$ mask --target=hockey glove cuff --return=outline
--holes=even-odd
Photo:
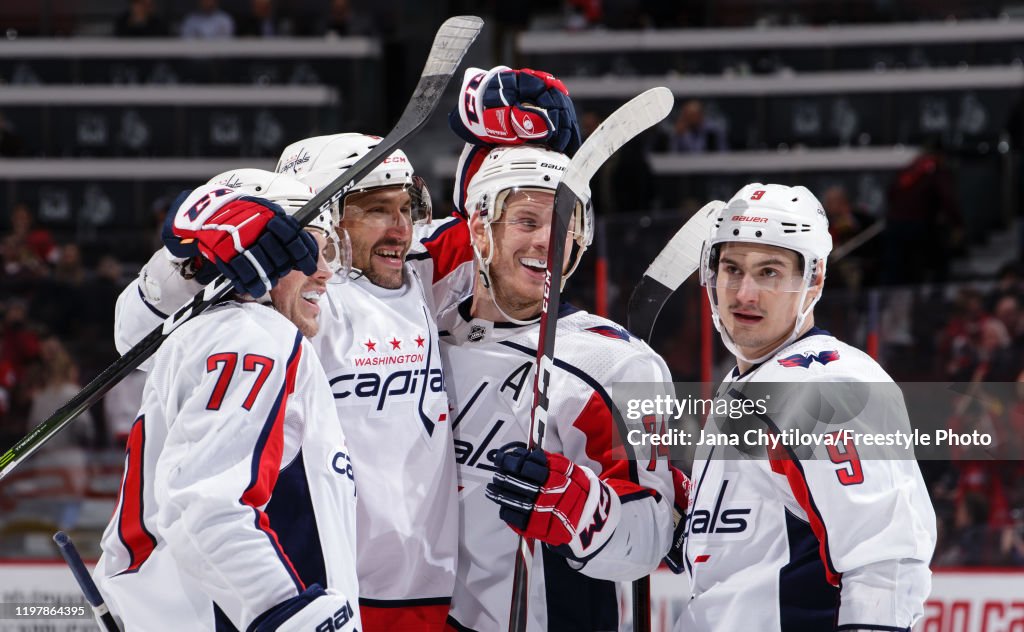
[[[164,243],[170,253],[181,260],[191,261],[196,280],[205,284],[213,279],[218,271],[230,279],[236,291],[258,297],[269,291],[281,277],[296,269],[308,275],[316,272],[318,251],[315,239],[301,228],[294,218],[286,214],[279,205],[264,199],[242,195],[239,191],[218,185],[204,185],[188,193],[184,193],[176,199],[165,221],[162,233]]]
[[[343,631],[355,631],[355,611],[349,600],[334,591],[326,591],[317,584],[313,584],[301,594],[278,605],[259,616],[248,628],[246,632],[318,632],[322,630]]]
[[[551,74],[530,69],[514,70],[504,66],[498,66],[488,71],[477,68],[467,69],[464,77],[462,95],[458,105],[449,115],[449,124],[453,131],[469,143],[476,145],[517,145],[527,143],[543,144],[552,149],[572,156],[581,144],[581,134],[574,107],[565,85]]]
[[[674,527],[672,545],[663,560],[673,573],[678,574],[685,572],[684,548],[687,523],[686,519],[690,493],[691,482],[681,470],[670,466],[673,482],[674,492],[673,521]]]
[[[513,530],[525,537],[540,540],[562,555],[585,561],[598,552],[610,539],[620,519],[621,505],[618,496],[587,467],[576,464],[560,454],[549,453],[537,447],[529,451],[521,447],[496,455],[495,464],[499,469],[486,489],[486,496],[500,506],[499,515]]]

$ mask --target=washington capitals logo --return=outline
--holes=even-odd
[[[630,334],[625,330],[611,326],[605,325],[599,325],[597,326],[587,328],[586,330],[603,336],[608,338],[629,341],[630,339]]]
[[[801,354],[796,354],[777,360],[780,365],[786,367],[798,367],[809,368],[814,361],[817,361],[824,365],[839,359],[838,351],[832,350],[815,353]]]

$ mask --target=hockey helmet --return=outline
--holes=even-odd
[[[554,193],[571,160],[565,155],[542,146],[531,145],[497,147],[490,151],[477,171],[471,178],[467,189],[466,206],[471,217],[479,216],[484,224],[488,239],[491,240],[491,224],[500,220],[508,196],[514,192],[536,190]],[[594,241],[594,215],[589,184],[585,191],[585,197],[574,211],[569,227],[574,245],[570,261],[570,267],[563,277],[563,282],[571,276],[578,266],[584,252]],[[485,260],[473,244],[485,275],[493,257],[493,247]]]
[[[293,215],[305,205],[314,195],[313,189],[308,185],[286,174],[251,168],[243,168],[225,172],[211,178],[207,183],[225,186],[242,192],[253,197],[263,198],[280,206],[289,215]],[[307,227],[319,229],[327,235],[327,243],[322,254],[333,271],[344,273],[336,276],[341,281],[346,280],[351,266],[351,246],[347,232],[336,225],[330,212],[324,210],[307,223]]]
[[[380,142],[380,137],[357,133],[343,133],[309,138],[290,144],[282,153],[275,171],[289,174],[319,191],[352,166]],[[429,193],[422,179],[414,175],[413,166],[403,151],[395,150],[350,190],[347,195],[363,192],[378,187],[402,186],[408,189],[412,202],[412,220],[417,223],[429,223],[432,211]]]
[[[728,333],[721,326],[716,289],[718,282],[718,265],[722,245],[731,242],[760,244],[787,249],[798,254],[802,267],[802,276],[791,284],[778,287],[781,291],[800,292],[798,305],[802,305],[808,291],[824,277],[827,259],[832,249],[832,241],[825,212],[820,202],[805,186],[792,187],[774,184],[751,183],[743,187],[722,210],[713,225],[701,259],[701,282],[706,288],[711,304],[713,321],[727,347],[736,355],[754,364],[765,358],[747,359],[736,349]],[[809,304],[797,313],[793,333],[785,345],[795,338],[820,296],[820,291]]]

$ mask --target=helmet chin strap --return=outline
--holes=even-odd
[[[364,276],[364,273],[362,269],[351,266],[348,275],[349,280],[356,280]]]
[[[489,273],[489,266],[493,258],[494,250],[494,242],[491,227],[489,223],[485,223],[485,232],[489,247],[488,257],[484,258],[481,253],[475,240],[471,240],[473,250],[479,266],[479,273],[492,303],[504,319],[517,325],[529,325],[540,321],[540,316],[530,320],[523,320],[517,319],[506,313],[498,303],[495,295],[493,283]]]

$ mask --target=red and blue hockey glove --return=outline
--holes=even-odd
[[[220,272],[230,279],[236,291],[258,297],[269,291],[281,277],[296,269],[308,275],[316,272],[318,249],[315,239],[277,204],[261,198],[247,196],[237,190],[217,185],[204,185],[190,192],[184,192],[175,200],[165,221],[162,233],[163,242],[172,255],[184,260],[195,260],[192,265],[198,269],[195,279],[204,284],[210,281]],[[215,265],[202,265],[208,261]]]
[[[581,145],[581,134],[574,107],[565,85],[551,74],[530,69],[514,70],[499,65],[489,71],[476,68],[467,69],[464,78],[462,96],[457,107],[449,114],[449,124],[453,131],[469,143],[477,145],[515,145],[527,143],[543,144],[552,149],[572,156]]]
[[[248,628],[254,632],[310,632],[325,630],[340,632],[348,630],[355,632],[355,610],[349,600],[334,591],[326,590],[314,583],[302,593],[278,605],[256,618]]]
[[[673,573],[678,574],[685,572],[684,550],[691,482],[682,471],[674,467],[670,466],[673,481],[674,493],[673,518],[674,527],[672,545],[663,560]]]
[[[555,552],[579,560],[589,559],[607,543],[620,519],[621,505],[618,496],[587,467],[576,464],[560,454],[549,453],[537,447],[529,451],[521,446],[495,456],[495,464],[499,469],[485,490],[486,496],[500,506],[499,516],[518,534],[547,543]]]

